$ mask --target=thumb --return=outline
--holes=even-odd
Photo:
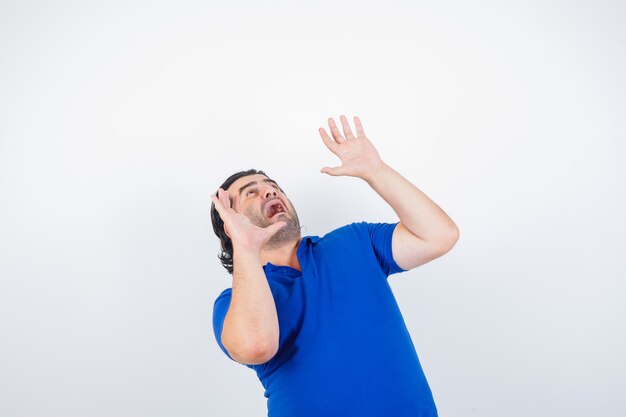
[[[276,233],[287,224],[287,223],[283,221],[279,221],[267,227],[266,229],[269,236],[273,236]]]
[[[325,167],[321,169],[321,172],[329,175],[336,176],[342,175],[344,174],[344,170],[342,166],[337,166],[339,167]]]

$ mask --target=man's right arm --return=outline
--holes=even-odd
[[[279,335],[279,326],[275,302],[261,264],[260,254],[258,251],[235,247],[233,255],[233,280],[231,302],[225,318],[221,338],[222,343],[233,359],[240,363],[254,365],[267,362],[275,355],[278,349]]]
[[[253,225],[246,216],[237,212],[232,208],[227,192],[220,189],[217,196],[211,196],[217,210],[224,223],[224,231],[231,239],[233,246],[233,281],[230,305],[224,320],[221,336],[221,342],[232,358],[241,363],[253,365],[265,363],[277,353],[279,341],[279,326],[275,302],[263,270],[260,255],[262,246],[281,228],[287,224],[281,221],[264,228]]]

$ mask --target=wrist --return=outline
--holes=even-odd
[[[233,261],[237,260],[254,261],[258,260],[260,263],[261,253],[261,247],[245,245],[241,244],[237,244],[233,241]]]
[[[362,179],[366,181],[370,185],[377,180],[380,176],[384,174],[384,171],[389,169],[390,167],[381,160],[380,162],[369,169],[367,173],[363,175]]]

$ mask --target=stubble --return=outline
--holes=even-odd
[[[298,240],[301,236],[299,219],[293,207],[289,207],[289,212],[277,213],[271,220],[251,208],[247,209],[245,213],[252,223],[260,227],[265,228],[278,221],[282,221],[286,223],[286,225],[279,229],[265,244],[264,249],[274,249]]]

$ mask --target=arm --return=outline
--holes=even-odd
[[[222,343],[233,359],[244,364],[256,364],[265,363],[274,356],[278,349],[279,331],[277,312],[272,294],[261,264],[260,251],[264,243],[286,223],[278,222],[264,229],[253,225],[245,215],[236,212],[231,208],[227,193],[220,189],[218,193],[220,197],[211,196],[218,212],[224,223],[226,232],[233,242],[233,278],[231,302],[225,318],[221,338]]]
[[[341,159],[342,165],[334,168],[323,167],[322,172],[331,175],[346,175],[358,177],[366,181],[393,209],[399,217],[400,223],[396,228],[392,240],[393,258],[401,268],[408,270],[430,261],[448,252],[459,238],[459,229],[443,210],[415,186],[382,161],[377,151],[365,135],[359,117],[354,118],[357,134],[356,139],[351,131],[345,116],[340,117],[345,136],[341,135],[333,119],[328,119],[332,138],[320,127],[320,134],[327,147]]]
[[[221,339],[224,346],[236,361],[246,364],[256,364],[265,363],[274,356],[278,348],[279,330],[277,313],[274,301],[269,285],[262,268],[259,254],[252,251],[246,251],[234,246],[232,295],[229,309],[225,317]]]

